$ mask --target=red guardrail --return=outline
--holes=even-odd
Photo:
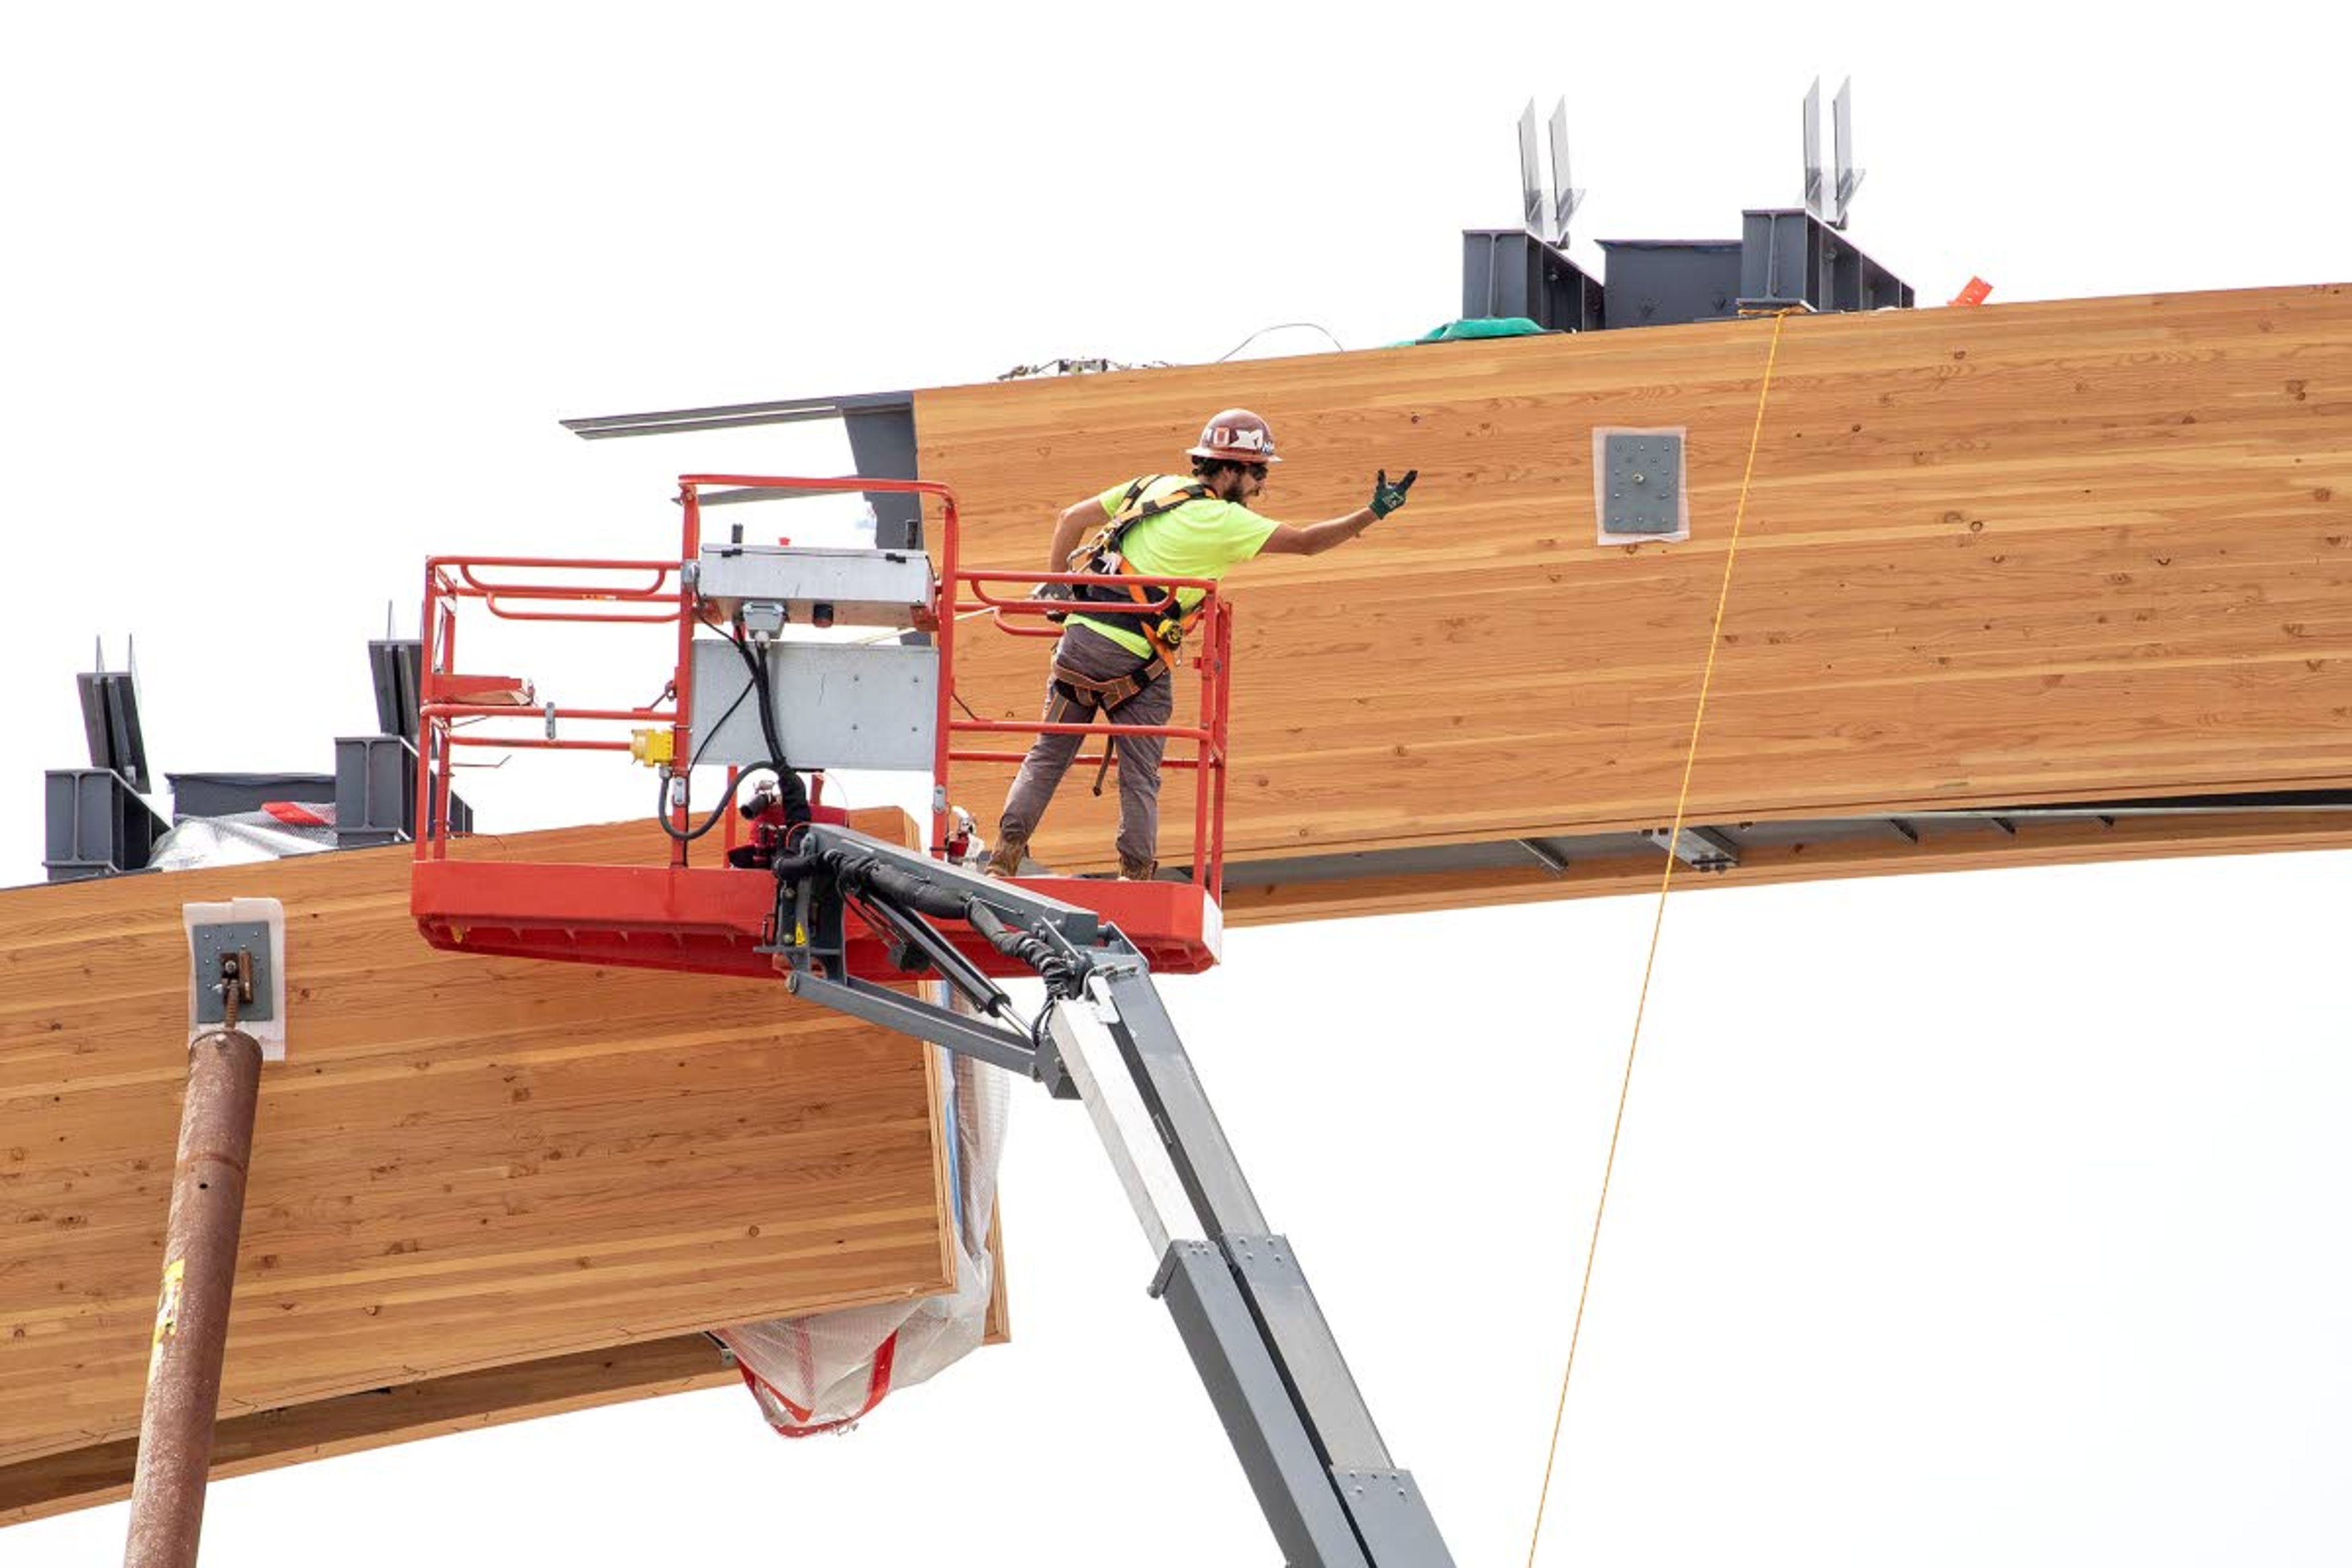
[[[1163,764],[1195,774],[1192,879],[1214,899],[1221,898],[1223,806],[1230,698],[1231,614],[1213,581],[1171,579],[1168,595],[1150,605],[1087,605],[1087,616],[1156,616],[1171,610],[1176,589],[1199,588],[1204,595],[1183,661],[1199,673],[1198,721],[1188,725],[1084,725],[956,717],[959,626],[982,613],[1009,636],[1051,637],[1060,631],[1044,617],[1069,610],[1068,603],[1004,595],[1005,586],[1086,581],[1085,574],[966,570],[961,565],[958,505],[948,485],[919,480],[693,474],[680,477],[681,541],[677,560],[436,556],[426,561],[417,799],[426,825],[415,836],[418,859],[445,858],[453,758],[461,748],[628,752],[627,739],[561,736],[563,721],[670,728],[673,757],[691,761],[692,651],[698,601],[682,564],[699,559],[705,489],[910,494],[937,500],[941,513],[930,548],[937,581],[933,600],[916,617],[937,638],[940,671],[934,744],[931,845],[943,854],[954,763],[1018,763],[1026,752],[959,744],[975,736],[1098,732],[1108,744],[1120,734],[1156,734],[1190,749],[1170,752]],[[458,606],[472,599],[500,618],[516,621],[678,626],[677,658],[661,699],[641,707],[572,707],[539,702],[530,683],[459,673],[455,665]],[[526,714],[547,726],[541,736],[459,729],[457,724],[521,720]],[[691,827],[691,799],[674,796],[670,808],[677,834]],[[689,846],[673,835],[672,865],[687,866]],[[1084,751],[1072,768],[1102,762],[1102,751]]]

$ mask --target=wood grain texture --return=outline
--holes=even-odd
[[[942,1289],[950,1267],[929,1052],[824,1016],[784,1011],[775,986],[433,953],[408,926],[402,850],[0,895],[0,1513],[105,1492],[135,1423],[184,1067],[182,901],[262,892],[287,900],[297,990],[292,1062],[267,1071],[224,1408],[224,1472],[709,1380],[685,1330]],[[1790,320],[1784,326],[1691,797],[1691,820],[1732,822],[2331,785],[2352,777],[2352,288],[2327,286]],[[921,469],[961,496],[967,559],[1038,569],[1055,510],[1130,475],[1176,467],[1208,410],[1244,403],[1273,419],[1287,458],[1263,508],[1300,522],[1352,510],[1377,468],[1423,470],[1411,507],[1338,552],[1241,569],[1227,852],[1248,860],[1626,830],[1671,815],[1772,328],[1747,322],[1414,348],[918,393]],[[1915,869],[2335,846],[2352,842],[2343,814],[2253,814],[1931,830],[1922,841],[1779,847],[1685,888]],[[1292,883],[1234,893],[1233,924],[1650,889],[1657,859]],[[1693,538],[1630,549],[1595,543],[1591,433],[1599,425],[1686,430]],[[983,717],[1034,718],[1045,647],[971,624],[959,686]],[[660,840],[635,826],[467,843],[463,855],[651,863]],[[1065,870],[1108,867],[1111,806],[1072,784],[1037,843]],[[991,826],[1009,769],[966,767],[954,795]],[[1171,774],[1164,859],[1188,851],[1188,779]]]
[[[617,1345],[609,1349],[394,1385],[223,1418],[216,1426],[211,1475],[217,1479],[422,1438],[651,1396],[740,1384],[709,1340],[698,1333]],[[0,1467],[0,1526],[122,1500],[130,1495],[137,1443],[135,1436]]]
[[[216,1425],[212,1476],[215,1479],[457,1432],[688,1391],[740,1386],[740,1375],[699,1332],[613,1345],[607,1349],[497,1366],[226,1417]],[[0,1468],[0,1526],[125,1500],[131,1493],[138,1440],[132,1436],[60,1451]],[[995,1268],[982,1344],[1007,1343],[1010,1331],[999,1221],[992,1215],[986,1245]]]
[[[443,954],[425,946],[410,921],[405,849],[0,892],[0,1464],[104,1444],[135,1434],[185,1069],[187,957],[180,905],[250,895],[281,899],[288,921],[289,1060],[265,1068],[226,1363],[222,1418],[743,1321],[937,1292],[952,1279],[933,1053],[914,1042],[790,1000],[780,984]],[[634,828],[478,841],[471,853],[627,855]]]
[[[2352,287],[2329,286],[1792,319],[1784,325],[1692,792],[1692,821],[1736,821],[2342,784],[2352,765]],[[1286,458],[1261,506],[1302,522],[1360,506],[1374,468],[1422,470],[1411,506],[1336,552],[1248,563],[1228,583],[1238,614],[1227,853],[1236,859],[1620,830],[1671,816],[1773,328],[1748,321],[1381,351],[931,391],[916,395],[921,471],[957,489],[968,560],[1038,569],[1055,510],[1134,473],[1177,466],[1207,410],[1241,402],[1271,418]],[[1596,544],[1591,432],[1602,425],[1686,429],[1692,539],[1630,547]],[[971,621],[961,692],[983,715],[1034,718],[1045,645],[993,636]],[[1076,869],[1107,864],[1110,808],[1070,786],[1037,842],[1041,858]],[[1007,771],[971,767],[957,797],[992,820]],[[1163,859],[1185,854],[1190,813],[1170,810]]]

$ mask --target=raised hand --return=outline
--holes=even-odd
[[[1377,518],[1383,518],[1406,504],[1410,489],[1417,479],[1418,469],[1409,470],[1395,483],[1391,484],[1384,468],[1379,471],[1374,490],[1368,506]]]

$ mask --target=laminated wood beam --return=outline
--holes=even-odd
[[[426,948],[409,920],[406,849],[343,852],[255,866],[0,891],[0,1467],[103,1448],[136,1433],[184,1066],[188,963],[179,906],[241,895],[278,897],[287,910],[289,1059],[264,1072],[222,1400],[224,1423],[392,1387],[457,1388],[449,1380],[659,1339],[709,1326],[931,1294],[949,1288],[953,1268],[934,1054],[915,1042],[791,1003],[780,984],[451,955]],[[467,851],[549,858],[653,858],[662,844],[648,826],[473,841]]]
[[[694,1333],[411,1383],[225,1417],[215,1428],[211,1475],[216,1479],[421,1438],[660,1394],[739,1383],[708,1338]],[[136,1437],[97,1444],[0,1468],[0,1526],[124,1499],[129,1496]]]
[[[211,1474],[216,1479],[452,1433],[665,1394],[739,1385],[740,1376],[706,1336],[697,1332],[406,1384],[229,1417],[216,1426]],[[0,1526],[123,1500],[130,1494],[136,1439],[122,1438],[0,1468]],[[1003,1343],[1006,1334],[1003,1261],[992,1223],[988,1246],[997,1264],[984,1343]]]
[[[1696,824],[2339,785],[2352,772],[2352,288],[2336,285],[1791,319],[1785,323],[1689,807]],[[1422,470],[1410,507],[1335,552],[1251,562],[1228,580],[1237,619],[1226,854],[1236,861],[1639,830],[1672,815],[1772,324],[1743,321],[1405,348],[918,392],[921,470],[959,491],[968,562],[1035,563],[1056,510],[1133,475],[1179,467],[1207,411],[1243,403],[1272,420],[1286,458],[1260,504],[1271,516],[1311,521],[1360,506],[1375,468]],[[1685,430],[1692,535],[1686,543],[1598,544],[1591,441],[1600,426]],[[1043,645],[992,636],[976,620],[960,694],[985,717],[1035,717]],[[1066,788],[1032,853],[1064,869],[1108,866],[1112,803]],[[959,802],[992,821],[1007,772],[972,766],[956,783]],[[1190,813],[1170,808],[1163,861],[1184,858]],[[1339,901],[1365,911],[1418,907],[1356,889]],[[2203,827],[2179,837],[2202,853],[2221,847]],[[2352,842],[2322,824],[2310,842]]]
[[[288,906],[295,1055],[266,1077],[221,1428],[223,1472],[716,1381],[693,1329],[940,1290],[952,1271],[932,1058],[911,1042],[781,1004],[772,985],[447,955],[425,948],[407,921],[405,850],[0,893],[0,1520],[99,1499],[127,1474],[172,1151],[185,977],[178,904],[258,892]],[[1799,319],[1786,322],[1690,804],[1692,824],[1862,819],[2066,802],[2345,788],[2352,761],[2352,288],[2326,286]],[[921,468],[961,495],[967,561],[1035,565],[1055,510],[1136,474],[1176,467],[1208,410],[1244,403],[1273,419],[1286,456],[1264,510],[1296,521],[1352,510],[1376,468],[1423,470],[1411,507],[1338,552],[1241,569],[1227,856],[1255,869],[1228,900],[1234,924],[1648,889],[1658,852],[1549,864],[1541,845],[1652,828],[1671,816],[1770,327],[1750,321],[1392,350],[916,393]],[[1761,846],[1684,886],[2352,844],[2347,812],[2224,811],[1999,827],[1945,820],[1924,831]],[[1596,543],[1591,432],[1601,426],[1673,426],[1685,432],[1692,535],[1684,544]],[[959,693],[982,717],[1034,717],[1044,645],[993,637],[971,622]],[[1108,868],[1111,803],[1066,789],[1035,848],[1065,870]],[[639,826],[467,844],[472,855],[650,860],[661,841]],[[1517,866],[1401,873],[1383,853],[1534,844]],[[964,767],[955,797],[990,825],[1009,770]],[[1171,775],[1164,860],[1182,858],[1190,820]]]

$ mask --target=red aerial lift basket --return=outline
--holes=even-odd
[[[672,773],[667,865],[555,863],[472,858],[449,836],[451,771],[460,754],[473,749],[526,749],[646,755],[692,760],[693,648],[698,626],[711,632],[689,566],[700,560],[703,490],[917,494],[936,506],[929,603],[913,606],[912,625],[933,637],[939,658],[928,843],[935,858],[950,855],[951,769],[956,763],[1018,763],[1022,751],[983,748],[1006,737],[1087,731],[1087,726],[953,717],[959,625],[983,616],[997,631],[1043,639],[1058,634],[1045,617],[1061,605],[1026,596],[1034,584],[1078,582],[1083,574],[964,569],[959,562],[957,502],[947,485],[910,480],[691,475],[681,478],[682,546],[677,558],[643,560],[436,556],[426,562],[412,912],[428,942],[454,951],[743,975],[779,975],[772,928],[777,886],[769,871],[728,863],[741,840],[737,812],[721,807],[724,832],[687,842],[695,826],[691,766]],[[1216,963],[1222,944],[1222,837],[1231,642],[1230,609],[1209,582],[1181,579],[1167,585],[1205,591],[1185,664],[1198,675],[1197,722],[1158,726],[1095,725],[1098,734],[1158,733],[1170,742],[1164,765],[1194,773],[1193,854],[1187,880],[1135,881],[1060,877],[1023,879],[1023,886],[1101,914],[1161,973],[1197,973]],[[568,707],[539,701],[530,681],[459,670],[455,663],[460,607],[470,603],[506,621],[676,626],[677,652],[661,697],[644,707]],[[887,935],[859,923],[852,912],[845,961],[856,977],[880,982],[909,978],[890,961]],[[1025,977],[1029,972],[959,921],[942,921],[941,932],[988,974]],[[1089,613],[1160,614],[1167,601],[1135,607],[1089,605]],[[1102,760],[1090,751],[1073,769]],[[820,817],[846,819],[819,804]]]

